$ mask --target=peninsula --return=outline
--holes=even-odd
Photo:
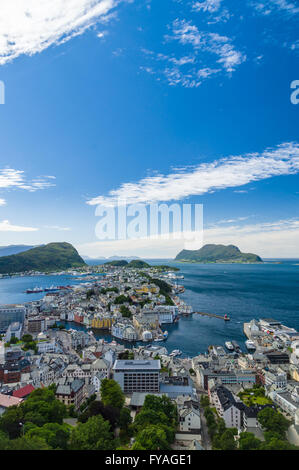
[[[64,270],[64,269],[81,267],[86,265],[84,261],[80,256],[75,248],[71,244],[64,242],[60,243],[50,243],[46,245],[33,248],[20,253],[9,256],[4,256],[0,257],[0,274],[9,274],[29,271],[33,270],[46,272],[49,271]]]

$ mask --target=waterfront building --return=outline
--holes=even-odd
[[[145,361],[139,360],[116,360],[116,361],[113,367],[113,377],[119,384],[124,392],[124,393],[143,392],[159,393],[160,372],[161,368],[160,360],[149,360]]]

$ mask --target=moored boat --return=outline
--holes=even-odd
[[[228,341],[226,342],[225,343],[226,348],[230,351],[233,351],[234,350],[234,346],[233,346],[232,342]]]
[[[246,342],[245,340],[246,349],[247,347],[248,351],[255,351],[256,349],[256,347],[253,341],[249,340],[247,340]]]

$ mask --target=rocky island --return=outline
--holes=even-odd
[[[175,261],[185,262],[200,263],[263,263],[262,259],[258,255],[250,253],[242,253],[239,248],[233,245],[227,245],[229,246],[222,245],[208,244],[197,250],[183,250],[176,256]]]

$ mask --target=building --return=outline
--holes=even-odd
[[[124,392],[125,393],[142,392],[146,392],[159,393],[160,372],[161,368],[160,360],[150,360],[146,361],[140,360],[116,360],[116,361],[113,367],[114,378],[119,384]]]
[[[13,397],[22,398],[20,399],[25,399],[36,389],[31,385],[30,384],[23,387],[13,391]]]
[[[265,374],[265,385],[277,389],[285,389],[287,385],[287,373],[282,370],[276,370],[278,371],[272,370],[266,370],[264,376]]]
[[[24,306],[22,305],[13,304],[11,305],[4,305],[0,306],[0,333],[5,333],[8,328],[10,324],[16,322],[23,323],[25,318],[26,310]]]
[[[71,382],[63,385],[58,385],[56,392],[56,398],[67,406],[72,405],[78,410],[84,399],[85,394],[84,389],[85,384],[83,380],[79,379],[75,379]]]
[[[0,416],[5,412],[8,407],[13,406],[18,406],[21,402],[22,404],[23,399],[14,396],[2,394],[0,392]]]
[[[34,318],[29,318],[27,322],[27,329],[29,333],[34,334],[32,335],[38,334],[46,329],[46,323],[45,319],[41,317],[36,318],[32,317]]]
[[[178,397],[176,401],[177,403],[178,414],[179,424],[179,432],[186,433],[199,434],[201,431],[201,425],[200,410],[198,402],[191,399],[187,399],[184,397]]]
[[[208,368],[203,368],[199,370],[200,384],[205,388],[203,389],[208,390],[208,383],[210,379],[220,380],[223,385],[232,385],[236,384],[245,386],[252,385],[256,383],[256,375],[254,371],[250,370],[246,371],[247,370],[237,371],[239,370],[233,371],[220,371],[212,370]]]
[[[5,342],[10,342],[12,338],[16,338],[16,339],[20,340],[22,335],[22,327],[23,327],[22,323],[18,322],[14,322],[10,324],[6,332],[5,338]]]

